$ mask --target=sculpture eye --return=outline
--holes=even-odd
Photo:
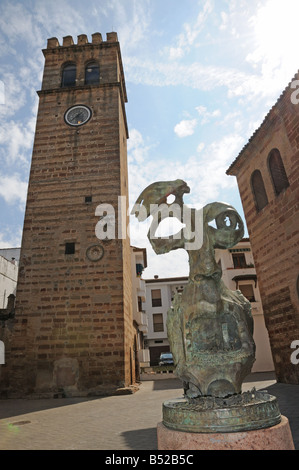
[[[238,214],[231,210],[226,210],[217,215],[213,220],[208,223],[208,225],[216,229],[232,230],[236,230],[240,229],[240,219],[238,215]]]
[[[239,218],[237,214],[232,211],[228,210],[221,213],[216,217],[215,218],[216,225],[218,229],[222,229],[233,230],[238,229],[239,222]]]

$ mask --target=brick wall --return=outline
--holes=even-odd
[[[20,395],[28,393],[53,393],[61,388],[68,394],[78,395],[93,391],[97,392],[111,388],[127,386],[134,380],[134,356],[129,356],[133,350],[134,336],[131,306],[131,270],[128,238],[105,241],[98,240],[95,234],[95,227],[100,218],[94,214],[96,207],[103,203],[111,204],[116,209],[116,228],[117,219],[118,195],[128,196],[126,153],[127,126],[124,105],[126,97],[119,47],[116,35],[111,34],[104,43],[98,34],[93,36],[93,43],[87,44],[85,34],[78,38],[79,45],[72,45],[72,37],[65,38],[62,48],[54,38],[48,41],[48,48],[43,52],[46,58],[42,90],[38,93],[40,98],[24,226],[16,304],[16,315],[12,333],[7,331],[7,363],[2,373],[2,388]],[[64,121],[64,113],[71,105],[82,104],[92,109],[92,117],[88,123],[77,128],[68,126]],[[71,60],[77,63],[77,79],[75,87],[60,88],[62,65]],[[84,65],[91,59],[97,59],[100,67],[100,85],[84,86]],[[101,245],[104,251],[103,258],[91,261],[87,251],[92,245]],[[75,254],[65,254],[65,243],[75,243]],[[86,202],[85,196],[92,197],[92,202]]]
[[[237,179],[255,262],[258,277],[266,324],[269,334],[276,374],[279,381],[289,383],[299,383],[299,373],[298,366],[291,363],[290,357],[293,350],[290,347],[292,341],[299,339],[299,308],[297,285],[299,270],[298,250],[299,246],[298,208],[299,194],[299,174],[298,169],[299,147],[299,106],[291,103],[291,94],[294,90],[288,86],[275,105],[269,112],[261,126],[254,134],[235,161],[228,170],[228,174],[235,175]],[[280,152],[289,183],[288,187],[277,196],[275,192],[268,165],[268,155],[273,148],[277,148]],[[268,203],[262,210],[257,211],[251,184],[251,175],[255,169],[260,169],[268,199]]]

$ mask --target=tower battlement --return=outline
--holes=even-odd
[[[77,36],[76,43],[71,35],[63,36],[62,45],[56,37],[49,38],[47,41],[47,48],[43,50],[45,61],[44,73],[42,87],[42,92],[47,92],[54,89],[68,90],[73,90],[73,86],[82,86],[86,85],[85,75],[86,67],[93,62],[99,67],[99,84],[102,85],[116,83],[120,83],[123,101],[127,103],[127,97],[123,67],[119,42],[117,32],[112,32],[106,33],[106,41],[103,41],[102,34],[97,31],[91,35],[91,43],[86,34],[81,34]],[[62,88],[63,79],[62,77],[64,67],[73,64],[76,68],[74,83],[69,87],[64,84]]]
[[[114,42],[118,42],[118,37],[116,32],[112,32],[106,33],[106,41],[103,41],[101,33],[97,32],[91,35],[92,41],[90,43],[86,34],[82,34],[77,36],[77,43],[75,43],[73,37],[69,35],[64,37],[63,36],[62,45],[60,45],[59,40],[55,37],[49,38],[47,41],[47,49],[52,49],[60,47],[68,47],[78,45],[83,45],[90,44],[97,45],[107,41],[109,43]]]

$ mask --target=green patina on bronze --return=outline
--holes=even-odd
[[[151,213],[151,206],[157,214],[156,206],[165,207],[159,213],[157,220],[153,221],[148,233],[149,240],[155,252],[161,254],[180,248],[185,249],[189,256],[189,280],[182,293],[176,294],[172,308],[168,311],[167,327],[169,340],[176,368],[175,374],[182,380],[185,400],[183,413],[181,406],[163,405],[163,423],[176,429],[184,430],[190,427],[195,432],[204,432],[197,429],[217,428],[219,424],[212,425],[214,419],[218,419],[223,413],[227,418],[225,430],[255,429],[259,420],[258,427],[264,427],[273,422],[277,423],[277,410],[273,405],[273,398],[245,405],[240,404],[216,410],[203,411],[210,397],[221,399],[233,396],[241,396],[242,381],[250,372],[255,359],[255,344],[253,338],[253,322],[250,302],[238,291],[232,291],[226,287],[222,280],[222,271],[215,259],[215,248],[227,249],[237,244],[244,235],[244,225],[237,211],[230,205],[219,202],[208,204],[199,210],[187,207],[183,202],[183,194],[190,192],[188,185],[182,180],[153,183],[144,190],[136,201],[134,212],[140,221],[145,220]],[[154,237],[155,229],[164,218],[171,216],[176,217],[184,224],[186,215],[189,217],[189,226],[170,237]],[[171,204],[166,204],[169,194],[175,195],[175,201]],[[254,409],[260,418],[252,415]],[[194,409],[194,400],[199,401]],[[205,418],[210,412],[210,419]],[[264,419],[264,426],[260,425]]]
[[[253,391],[231,396],[235,399],[220,402],[214,401],[216,397],[201,397],[197,399],[197,403],[192,403],[186,398],[170,400],[163,403],[163,424],[169,428],[182,431],[189,432],[221,433],[246,431],[256,429],[261,429],[278,424],[281,420],[281,416],[276,398],[263,391]],[[239,401],[235,397],[241,398]]]

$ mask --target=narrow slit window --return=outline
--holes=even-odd
[[[256,170],[252,173],[251,180],[251,186],[255,201],[257,211],[259,212],[261,210],[268,204],[268,200],[263,180],[260,170]]]
[[[85,196],[85,203],[87,203],[87,204],[92,202],[92,196]]]
[[[98,84],[99,82],[99,67],[97,63],[93,62],[94,63],[88,63],[85,69],[85,83],[86,85],[93,84]]]
[[[284,166],[279,150],[275,148],[270,151],[268,158],[268,164],[271,177],[274,188],[276,195],[278,195],[289,186],[289,183]]]
[[[74,254],[75,252],[75,243],[73,242],[68,242],[66,243],[65,244],[65,254]]]

